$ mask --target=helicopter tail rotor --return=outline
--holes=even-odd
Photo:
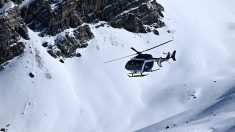
[[[175,54],[176,56],[176,50],[174,50],[172,54],[170,52],[166,53],[162,53],[168,55],[164,58],[160,57],[161,58],[153,58],[157,63],[159,67],[162,67],[162,64],[161,63],[165,61],[168,62],[170,58],[171,59],[175,61],[176,61]]]
[[[165,59],[168,60],[171,58],[175,61],[176,61],[175,54],[176,56],[176,50],[174,50],[172,54],[170,52],[166,53],[162,53],[166,55],[167,55]]]
[[[175,49],[171,55],[171,58],[175,61],[176,61],[175,54],[176,56],[176,51]]]

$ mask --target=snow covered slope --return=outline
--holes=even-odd
[[[219,0],[215,1],[211,0],[178,0],[174,1],[164,0],[160,1],[167,11],[165,11],[167,27],[160,29],[160,36],[157,36],[152,33],[146,34],[134,34],[122,29],[116,29],[106,26],[97,29],[94,25],[90,25],[95,36],[89,43],[89,47],[80,51],[83,57],[67,59],[64,64],[50,56],[41,44],[46,41],[52,41],[56,38],[50,37],[38,37],[37,33],[30,31],[30,40],[26,41],[28,44],[26,51],[22,56],[11,61],[4,71],[0,71],[0,128],[7,128],[9,132],[113,132],[125,132],[134,131],[158,122],[161,122],[155,125],[139,130],[144,132],[159,131],[165,131],[166,126],[169,126],[168,131],[218,131],[234,130],[234,85],[235,59],[233,55],[235,48],[235,11],[233,7],[235,3],[231,0],[223,1]],[[125,63],[128,59],[122,60],[107,64],[103,64],[104,61],[132,53],[129,47],[134,47],[138,50],[145,49],[173,38],[173,42],[158,49],[148,52],[156,56],[165,56],[161,53],[170,51],[177,50],[177,62],[164,63],[160,71],[151,74],[143,78],[129,78],[124,68]],[[36,73],[34,78],[28,77],[30,72]],[[10,127],[6,127],[9,123]],[[167,32],[170,29],[171,33]]]
[[[131,125],[136,123],[135,118],[139,117],[142,112],[146,107],[142,102],[140,96],[142,88],[146,86],[148,81],[151,77],[133,79],[126,76],[128,72],[124,70],[125,60],[109,64],[103,64],[104,61],[111,58],[131,53],[130,47],[133,46],[139,49],[146,48],[158,43],[162,42],[171,37],[166,31],[162,32],[167,36],[162,40],[153,34],[134,34],[122,29],[114,29],[110,27],[105,27],[97,29],[93,26],[91,26],[96,37],[90,43],[90,47],[81,51],[83,56],[80,58],[67,59],[64,64],[56,60],[47,53],[45,48],[40,45],[45,41],[53,41],[53,37],[42,38],[38,37],[36,33],[30,31],[30,40],[26,42],[29,44],[24,55],[10,62],[5,70],[0,73],[1,95],[1,110],[0,114],[2,127],[10,123],[9,131],[23,132],[46,131],[50,132],[59,131],[63,132],[68,131],[131,131],[140,127],[138,126],[134,127]],[[30,78],[28,74],[31,72],[35,74],[35,78]],[[170,50],[173,44],[168,46],[167,50]]]
[[[235,32],[234,28],[235,22],[235,9],[234,11],[235,2],[231,0],[222,1],[220,0],[215,1],[211,0],[178,0],[174,2],[164,0],[160,1],[166,9],[166,13],[170,20],[168,24],[170,27],[176,30],[175,37],[175,42],[180,49],[178,51],[178,63],[173,65],[178,68],[172,69],[171,77],[175,78],[173,80],[179,83],[164,89],[172,91],[167,93],[171,96],[176,96],[181,99],[182,103],[184,103],[187,110],[170,118],[138,131],[139,132],[167,131],[172,132],[180,132],[184,131],[191,132],[209,132],[213,131],[220,132],[234,132],[235,119],[234,116],[234,102],[235,104],[234,95],[234,72],[235,60],[233,56],[235,48],[234,41],[235,43]],[[188,98],[182,98],[187,96],[179,96],[178,90],[182,95],[188,93]],[[176,105],[174,100],[169,101]],[[180,82],[185,84],[180,86]],[[157,96],[155,100],[159,100]]]

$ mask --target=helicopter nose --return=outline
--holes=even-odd
[[[129,61],[128,61],[125,66],[126,71],[127,70],[130,70],[131,66],[131,63],[133,62]]]
[[[128,61],[125,66],[125,69],[128,70],[130,66],[129,67]]]

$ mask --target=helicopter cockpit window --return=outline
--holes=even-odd
[[[144,63],[144,60],[132,60],[128,62],[126,66],[127,69],[132,70],[141,70]]]

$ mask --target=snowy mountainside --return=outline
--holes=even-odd
[[[164,21],[167,25],[159,29],[160,36],[156,36],[153,32],[146,33],[133,33],[123,29],[117,29],[105,24],[103,27],[95,28],[102,22],[95,24],[88,24],[95,37],[88,41],[88,47],[83,49],[76,49],[83,57],[66,58],[64,64],[59,61],[62,58],[54,58],[48,54],[47,48],[41,46],[45,42],[54,43],[58,36],[39,36],[40,32],[35,32],[27,28],[30,40],[20,39],[25,45],[25,50],[23,54],[10,61],[0,73],[0,128],[6,128],[8,132],[89,132],[126,132],[138,130],[142,132],[163,131],[181,132],[184,131],[217,131],[222,132],[227,131],[234,132],[234,64],[234,59],[233,55],[234,51],[234,11],[233,7],[234,3],[232,0],[227,0],[228,3],[221,1],[203,0],[178,0],[174,2],[167,0],[161,0],[160,3],[166,8]],[[138,50],[146,49],[160,43],[170,40],[171,38],[175,41],[150,52],[155,57],[166,56],[161,53],[170,51],[177,50],[177,62],[164,63],[160,71],[154,72],[143,78],[129,78],[124,66],[128,58],[126,59],[107,64],[102,63],[108,60],[132,53],[129,47],[134,47]],[[59,34],[72,33],[76,28],[70,28]],[[36,76],[32,79],[28,73],[32,73]],[[156,64],[154,68],[160,68]]]
[[[66,63],[61,63],[49,55],[44,47],[40,46],[45,40],[52,41],[55,37],[49,37],[43,38],[36,35],[38,34],[29,30],[29,35],[31,39],[25,42],[29,44],[26,49],[25,53],[20,57],[11,61],[9,65],[7,65],[5,70],[0,73],[1,88],[2,90],[2,105],[1,117],[5,117],[0,124],[11,124],[8,131],[49,131],[91,131],[132,131],[138,128],[139,125],[131,126],[137,123],[132,119],[140,117],[138,113],[144,113],[138,110],[146,107],[141,102],[139,95],[141,92],[141,87],[145,86],[147,78],[151,77],[131,79],[126,75],[128,72],[124,70],[125,61],[128,59],[110,64],[104,64],[103,62],[108,59],[132,52],[129,47],[133,46],[139,49],[146,48],[154,45],[158,42],[162,42],[173,36],[167,33],[165,28],[162,33],[165,38],[160,39],[154,34],[139,34],[131,33],[122,29],[116,29],[106,26],[98,29],[91,25],[92,31],[96,37],[89,42],[90,46],[82,51],[82,57],[78,58],[66,59]],[[171,49],[175,45],[171,44],[161,49],[163,52],[168,46],[167,50]],[[35,75],[35,78],[30,78],[28,74],[32,71]]]
[[[109,1],[111,0],[62,0],[58,1],[52,0],[17,0],[5,1],[0,1],[1,14],[6,14],[4,15],[0,15],[0,31],[1,35],[0,48],[0,68],[3,69],[6,64],[7,66],[8,61],[22,54],[25,47],[26,43],[22,42],[21,38],[26,40],[30,39],[28,35],[28,31],[27,27],[36,32],[40,32],[38,35],[43,37],[48,36],[58,36],[55,40],[49,43],[48,41],[43,42],[43,46],[48,48],[48,53],[55,58],[61,58],[78,57],[82,55],[76,51],[80,48],[86,48],[88,45],[87,41],[91,40],[94,36],[87,24],[95,23],[99,23],[100,21],[104,21],[110,26],[121,29],[122,28],[135,33],[147,33],[151,32],[159,36],[158,28],[164,27],[165,23],[162,21],[164,8],[158,3],[152,0],[142,0],[138,1],[134,0],[125,1],[115,0]],[[69,33],[64,30],[74,30],[68,34]],[[103,24],[97,26],[97,28],[103,25]]]
[[[234,102],[235,104],[234,95],[234,60],[233,53],[235,48],[233,43],[235,42],[235,31],[232,25],[234,25],[235,11],[233,7],[235,3],[231,0],[225,1],[215,1],[209,0],[203,1],[189,0],[191,1],[178,0],[177,4],[169,1],[160,1],[164,7],[168,7],[166,13],[170,20],[168,24],[169,25],[176,30],[175,37],[175,42],[178,46],[182,45],[180,53],[183,55],[178,57],[178,61],[176,65],[181,65],[182,69],[178,68],[176,72],[179,75],[185,76],[180,78],[174,79],[174,81],[183,82],[184,79],[185,85],[183,87],[193,90],[189,93],[190,97],[184,99],[192,101],[186,101],[185,104],[187,110],[169,118],[145,128],[138,130],[138,132],[147,132],[160,131],[179,132],[183,131],[192,132],[196,131],[199,132],[234,132]],[[172,71],[171,76],[173,75],[176,73]],[[177,86],[176,84],[171,87]]]

